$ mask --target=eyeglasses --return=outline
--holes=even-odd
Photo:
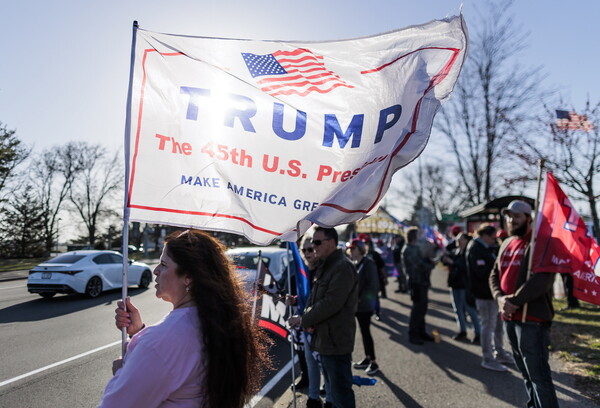
[[[311,247],[306,247],[308,248],[302,248],[301,252],[305,254],[308,253],[313,253],[314,251],[315,250]]]
[[[312,240],[312,245],[316,246],[320,246],[323,242],[324,241],[332,239],[330,238],[325,238],[321,240]]]

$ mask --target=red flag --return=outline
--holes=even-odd
[[[581,300],[600,305],[600,246],[589,233],[583,220],[576,211],[569,199],[561,189],[552,173],[548,172],[547,176],[545,197],[539,208],[535,247],[532,262],[532,273],[543,272],[569,273],[573,276],[574,284],[573,294]]]

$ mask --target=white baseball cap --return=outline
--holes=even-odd
[[[501,213],[502,215],[506,215],[506,213],[522,213],[527,215],[531,215],[532,209],[532,207],[527,203],[521,200],[513,200],[513,201],[509,203],[508,207],[502,209]]]

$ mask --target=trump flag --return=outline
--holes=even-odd
[[[395,172],[415,159],[427,145],[435,112],[450,95],[460,72],[467,50],[467,34],[462,15],[373,36],[348,40],[316,42],[242,40],[156,33],[135,27],[134,31],[125,146],[129,176],[125,200],[125,209],[131,220],[244,234],[253,243],[265,245],[277,238],[292,242],[314,223],[328,227],[356,221],[374,213],[387,190]]]
[[[543,272],[570,273],[573,277],[573,294],[581,300],[600,305],[600,247],[593,237],[589,233],[583,220],[576,211],[569,199],[560,187],[552,173],[548,172],[547,176],[545,197],[538,211],[538,219],[536,229],[536,239],[532,262],[532,273]]]

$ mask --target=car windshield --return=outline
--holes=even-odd
[[[56,257],[45,262],[46,263],[70,264],[72,264],[84,258],[86,256],[84,255],[68,254],[64,254]]]

